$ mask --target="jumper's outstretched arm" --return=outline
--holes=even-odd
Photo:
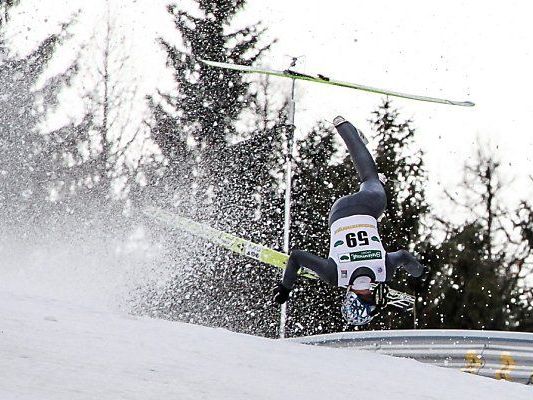
[[[414,277],[418,277],[422,276],[426,268],[421,264],[418,261],[413,255],[404,249],[403,249],[398,251],[389,253],[386,254],[386,265],[388,270],[395,272],[397,268],[402,268],[407,271],[410,275]]]
[[[283,275],[282,284],[285,288],[291,290],[297,278],[300,268],[304,267],[316,273],[321,280],[336,287],[338,282],[336,264],[331,258],[325,259],[304,251],[298,250],[293,250],[290,255],[286,268]]]

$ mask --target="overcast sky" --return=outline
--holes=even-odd
[[[432,177],[431,196],[437,198],[444,184],[450,188],[458,181],[462,165],[471,153],[475,140],[478,136],[500,148],[499,153],[504,163],[512,165],[507,174],[523,177],[514,186],[522,196],[531,195],[531,181],[525,179],[532,171],[533,132],[530,122],[533,112],[530,93],[533,88],[531,72],[533,66],[531,16],[529,3],[525,1],[462,1],[452,0],[444,2],[418,1],[369,1],[347,0],[293,2],[277,0],[249,2],[248,20],[261,19],[272,35],[279,39],[272,51],[271,65],[281,67],[286,55],[304,55],[303,64],[307,72],[318,72],[340,79],[413,93],[447,97],[459,100],[473,100],[477,105],[473,108],[463,108],[398,99],[394,101],[404,115],[413,119],[418,130],[417,141],[427,154],[426,161]],[[300,101],[298,105],[297,121],[302,127],[319,118],[331,119],[333,115],[340,113],[366,129],[369,113],[381,102],[380,96],[337,88],[304,83],[299,85]]]
[[[532,175],[533,134],[530,121],[533,111],[530,96],[533,86],[531,71],[533,66],[531,16],[527,1],[469,1],[449,0],[445,2],[377,0],[372,1],[344,0],[321,1],[253,0],[235,22],[237,26],[261,21],[268,30],[268,37],[278,40],[262,64],[281,70],[288,66],[289,56],[302,56],[299,69],[311,73],[321,73],[332,78],[417,94],[474,101],[477,107],[465,108],[399,99],[393,101],[404,117],[413,119],[417,130],[417,142],[426,153],[426,165],[431,175],[430,194],[432,201],[439,199],[444,187],[453,188],[461,179],[462,166],[471,155],[477,137],[496,148],[506,167],[505,175],[519,178],[509,188],[509,199],[528,196],[533,193],[528,175]],[[148,91],[165,82],[164,55],[155,43],[157,36],[175,37],[170,17],[165,11],[163,0],[117,0],[113,2],[120,11],[124,29],[132,33],[134,50],[138,55],[136,62],[142,89]],[[315,121],[341,114],[368,133],[370,113],[380,104],[382,96],[351,90],[303,82],[298,84],[296,123],[300,132],[305,132]],[[80,32],[88,33],[99,18],[96,11],[101,0],[89,3],[77,0],[25,0],[17,18],[18,30],[31,40],[80,7],[88,13],[80,19]],[[280,88],[287,87],[291,82],[279,80]]]

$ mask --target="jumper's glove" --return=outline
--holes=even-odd
[[[280,305],[284,303],[288,300],[290,292],[290,289],[288,289],[280,283],[279,282],[277,286],[274,287],[272,291],[273,295],[273,300]]]

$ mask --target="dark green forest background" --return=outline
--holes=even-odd
[[[76,60],[62,73],[37,86],[59,48],[71,38],[76,15],[25,57],[17,56],[3,38],[12,12],[21,1],[4,1],[0,1],[0,222],[23,240],[32,241],[30,225],[59,229],[69,223],[86,230],[104,229],[111,222],[124,235],[133,224],[151,225],[138,210],[154,204],[275,248],[282,249],[284,172],[291,129],[287,124],[287,102],[268,78],[247,78],[237,72],[211,68],[197,62],[198,58],[249,65],[259,63],[276,43],[265,42],[262,24],[234,29],[231,21],[245,8],[245,0],[196,0],[198,11],[193,15],[175,5],[168,7],[168,18],[173,20],[180,47],[161,39],[160,46],[167,54],[167,67],[173,72],[174,88],[145,98],[149,113],[141,124],[158,150],[132,163],[125,156],[137,135],[116,126],[116,116],[132,105],[133,96],[119,84],[125,55],[111,35],[102,49],[103,63],[83,117],[52,131],[42,131],[41,123],[60,106],[59,94],[72,83],[83,68]],[[416,317],[390,309],[365,329],[436,328],[487,329],[533,331],[533,292],[523,279],[531,270],[533,235],[533,208],[529,198],[510,209],[501,198],[507,188],[501,179],[498,155],[480,145],[475,158],[465,161],[465,178],[447,195],[447,211],[437,210],[426,201],[425,192],[429,179],[413,122],[400,115],[393,102],[386,98],[368,118],[372,125],[371,141],[377,144],[375,156],[378,167],[388,178],[389,206],[380,227],[386,250],[405,248],[415,253],[430,269],[430,275],[421,282],[399,274],[393,288],[417,294]],[[279,279],[281,272],[203,243],[199,246],[175,231],[153,227],[153,236],[168,248],[167,263],[178,271],[164,286],[139,288],[133,312],[271,337],[279,335],[279,308],[270,300],[270,290]],[[294,161],[291,246],[327,256],[329,235],[327,227],[328,209],[338,197],[358,190],[356,172],[330,126],[321,122],[296,143],[297,155]],[[288,302],[287,334],[293,336],[353,330],[344,324],[338,308],[344,292],[315,281],[301,279]],[[442,219],[451,210],[464,217],[461,224]],[[112,19],[107,19],[107,34],[113,32]],[[238,128],[244,114],[249,128]],[[184,257],[184,248],[197,247]]]

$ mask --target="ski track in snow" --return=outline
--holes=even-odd
[[[498,381],[419,363],[413,360],[401,359],[353,349],[333,349],[309,346],[256,337],[188,324],[125,315],[102,308],[0,288],[0,400],[23,399],[183,399],[342,399],[349,398],[431,400],[484,399],[533,399],[532,388],[518,384]]]

